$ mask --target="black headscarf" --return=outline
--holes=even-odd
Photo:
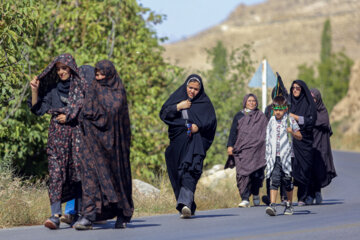
[[[174,119],[170,120],[165,118],[164,114],[164,109],[170,106],[178,103],[189,98],[186,91],[187,85],[190,79],[193,78],[197,79],[200,83],[201,87],[198,94],[191,100],[192,106],[187,110],[189,115],[189,121],[196,124],[200,130],[201,136],[205,144],[204,146],[206,150],[205,151],[209,148],[214,138],[216,129],[216,114],[210,99],[206,94],[204,88],[203,84],[202,79],[199,75],[193,74],[188,76],[184,84],[179,87],[169,98],[164,104],[160,112],[160,117],[164,122],[170,126],[177,126],[181,127],[181,131],[185,131],[184,127],[185,125],[185,120],[181,118],[179,119]],[[175,130],[175,128],[171,129],[169,127],[169,137],[170,139],[178,134],[178,129]]]
[[[294,114],[299,116],[303,116],[305,120],[305,124],[301,125],[300,126],[301,131],[302,135],[305,131],[307,136],[309,134],[312,135],[312,129],[317,118],[316,110],[316,106],[314,102],[310,91],[305,82],[301,80],[295,80],[292,84],[290,90],[290,112]],[[293,94],[293,87],[295,83],[299,85],[301,88],[300,96],[296,98]]]

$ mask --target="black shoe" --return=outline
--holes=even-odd
[[[81,217],[74,225],[73,227],[77,230],[91,230],[92,228],[92,222],[84,217]]]
[[[270,216],[276,216],[276,204],[274,203],[270,204],[266,209],[266,213]]]
[[[262,202],[267,205],[270,205],[270,200],[268,196],[267,195],[263,195],[265,196],[262,196]]]
[[[58,229],[60,225],[60,220],[59,216],[51,216],[51,217],[47,219],[44,223],[44,226],[50,229],[55,230],[53,229]]]
[[[124,217],[120,217],[118,216],[116,221],[115,224],[114,228],[117,229],[123,229],[127,227],[127,224],[123,218]]]

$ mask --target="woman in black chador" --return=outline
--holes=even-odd
[[[110,219],[116,216],[117,220],[115,224],[115,228],[125,228],[127,223],[131,219],[134,209],[132,197],[132,183],[130,163],[130,142],[131,138],[130,123],[128,108],[125,89],[121,80],[112,62],[104,60],[97,63],[95,67],[95,76],[96,80],[93,80],[87,92],[83,108],[79,117],[82,133],[81,159],[82,203],[82,217],[74,224],[74,228],[78,230],[86,230],[92,228],[92,223],[97,220],[101,220]]]
[[[168,132],[170,143],[165,153],[167,168],[169,176],[177,202],[176,209],[181,213],[183,218],[188,218],[195,213],[196,207],[194,200],[194,194],[196,189],[196,185],[202,173],[203,164],[206,154],[214,139],[217,124],[215,112],[212,104],[208,96],[206,95],[201,77],[193,73],[186,79],[185,83],[176,90],[169,98],[162,107],[160,113],[160,117],[168,126]]]
[[[291,86],[290,93],[290,115],[298,122],[302,136],[302,140],[301,141],[294,139],[293,140],[294,157],[292,169],[293,169],[292,173],[294,178],[294,184],[298,186],[298,191],[297,193],[299,206],[304,205],[309,190],[313,161],[313,130],[317,117],[316,107],[309,89],[304,81],[300,80],[294,80]]]
[[[81,195],[79,154],[80,136],[80,132],[77,117],[83,102],[85,88],[86,84],[82,74],[79,73],[75,60],[70,54],[62,54],[54,59],[39,76],[36,77],[30,82],[32,93],[31,99],[29,99],[29,105],[33,113],[39,116],[46,114],[52,115],[50,122],[47,147],[49,178],[49,194],[52,216],[45,221],[44,225],[51,229],[58,229],[60,222],[59,218],[62,214],[61,203],[75,198],[80,199]]]
[[[314,140],[313,144],[314,152],[314,164],[312,174],[312,181],[310,190],[308,195],[308,202],[312,203],[314,198],[317,205],[322,203],[321,187],[323,188],[330,184],[333,178],[337,176],[333,160],[330,141],[330,137],[332,133],[328,112],[322,100],[321,94],[318,89],[310,89],[311,93],[315,102],[317,109],[317,119],[313,130]]]

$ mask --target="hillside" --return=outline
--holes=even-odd
[[[320,44],[320,38],[324,22],[328,17],[331,21],[334,52],[345,48],[347,55],[354,59],[360,59],[360,50],[359,46],[360,38],[360,1],[356,0],[269,0],[264,3],[251,6],[239,5],[225,21],[190,38],[175,43],[164,45],[166,51],[163,56],[170,62],[191,70],[197,69],[204,70],[210,66],[206,61],[206,54],[203,48],[211,48],[218,40],[222,40],[229,49],[239,47],[246,43],[252,43],[256,52],[252,55],[257,67],[263,57],[267,58],[274,71],[279,71],[288,85],[297,77],[297,66],[303,63],[312,63],[319,60]]]
[[[330,121],[337,124],[340,131],[346,136],[350,136],[356,134],[360,134],[360,94],[359,96],[360,88],[360,61],[357,61],[354,65],[352,69],[348,92],[346,96],[335,106],[330,116]]]

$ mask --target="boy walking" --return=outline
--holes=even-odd
[[[266,209],[266,213],[271,216],[276,216],[276,200],[278,189],[281,184],[285,186],[287,197],[284,213],[286,215],[292,215],[293,213],[292,201],[293,197],[293,184],[291,175],[292,169],[291,164],[291,160],[294,155],[292,147],[292,138],[299,140],[303,139],[299,127],[294,118],[290,117],[287,113],[288,110],[287,101],[283,96],[278,96],[274,98],[272,106],[275,115],[271,117],[266,129],[266,149],[265,158],[267,163],[266,170],[266,178],[270,180],[270,204]]]

